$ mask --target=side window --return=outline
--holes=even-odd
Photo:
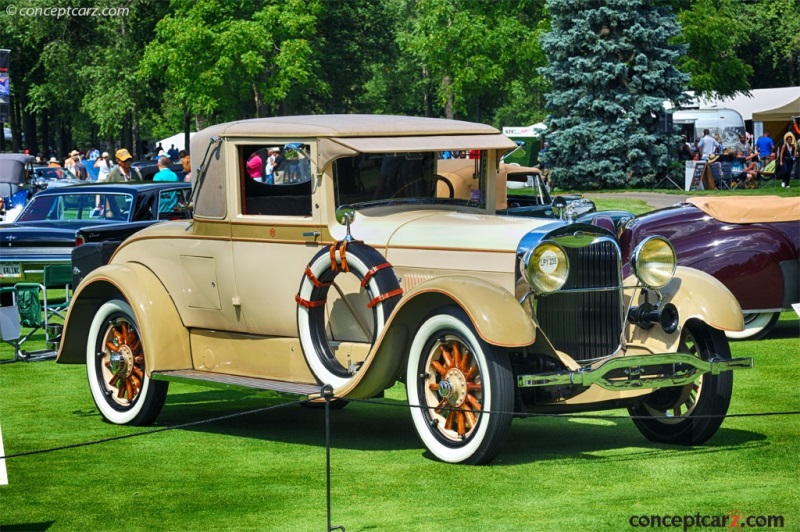
[[[175,190],[161,191],[159,201],[159,219],[164,219],[171,220],[191,218],[191,211],[187,208],[189,201],[190,189],[177,189]]]
[[[263,146],[253,145],[243,145],[238,147],[242,202],[241,213],[247,215],[312,216],[310,147],[301,143],[286,143],[288,144]]]

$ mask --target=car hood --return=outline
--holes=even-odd
[[[562,223],[554,220],[495,216],[476,213],[436,210],[416,210],[412,212],[392,212],[392,208],[361,210],[351,228],[353,237],[369,243],[381,251],[391,264],[412,268],[416,265],[436,266],[455,271],[473,271],[482,269],[495,272],[514,272],[516,251],[523,237],[533,230],[549,225]]]

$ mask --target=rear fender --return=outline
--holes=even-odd
[[[66,318],[57,361],[66,364],[82,364],[86,362],[86,353],[89,329],[96,313],[103,304],[112,299],[122,299],[128,302],[134,313],[139,327],[148,372],[161,370],[187,369],[192,367],[189,335],[168,292],[151,270],[137,263],[106,265],[91,272],[79,286],[75,293]]]
[[[536,327],[534,323],[511,293],[495,284],[478,278],[465,276],[454,276],[434,279],[419,284],[405,295],[392,314],[362,368],[363,377],[335,391],[336,395],[341,397],[347,395],[354,398],[366,398],[374,396],[396,380],[402,372],[414,334],[423,321],[434,309],[450,305],[457,305],[465,311],[481,338],[490,344],[502,347],[524,347],[536,342]]]

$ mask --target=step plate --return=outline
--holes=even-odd
[[[151,378],[155,380],[162,380],[174,382],[184,382],[192,384],[199,384],[209,386],[227,388],[235,387],[237,388],[267,390],[304,396],[318,395],[322,393],[322,386],[318,384],[292,383],[265,379],[228,375],[194,370],[174,370],[170,371],[153,372]]]

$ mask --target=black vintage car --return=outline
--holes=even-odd
[[[41,191],[33,197],[13,223],[0,226],[0,285],[11,285],[21,282],[41,282],[45,265],[70,264],[72,251],[81,240],[76,239],[79,229],[89,234],[106,231],[110,238],[116,238],[162,220],[191,218],[188,206],[192,185],[182,182],[141,183],[84,184]]]

